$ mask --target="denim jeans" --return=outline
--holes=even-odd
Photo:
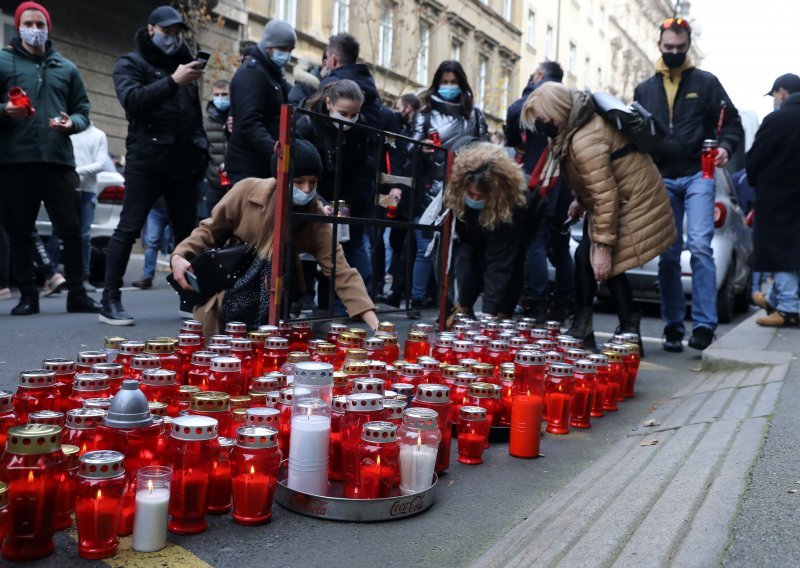
[[[555,294],[565,296],[573,294],[574,288],[574,274],[575,270],[569,247],[570,235],[562,235],[552,230],[551,225],[551,219],[542,217],[537,224],[532,241],[529,246],[525,259],[523,298],[529,299],[546,296],[549,280],[547,261],[548,257],[555,268]]]
[[[429,283],[433,270],[433,254],[429,257],[425,257],[426,251],[432,239],[432,233],[424,230],[415,230],[416,240],[416,255],[413,267],[412,296],[412,300],[424,301],[427,296]],[[412,222],[419,223],[419,217],[415,217]]]
[[[694,329],[703,326],[715,329],[717,325],[717,308],[716,271],[711,244],[714,232],[714,213],[715,191],[714,180],[704,179],[699,172],[692,176],[664,180],[672,207],[678,238],[659,258],[659,282],[661,305],[661,318],[668,325],[674,326],[684,334],[685,298],[681,282],[681,257],[684,229],[684,214],[687,248],[691,254],[692,286],[691,316]]]
[[[148,215],[143,231],[143,242],[145,246],[143,277],[153,279],[155,276],[155,272],[158,254],[159,250],[166,254],[171,250],[172,231],[169,226],[169,215],[167,209],[156,206],[152,208]]]
[[[94,219],[95,210],[97,203],[97,195],[93,192],[80,191],[80,207],[82,250],[83,272],[85,276],[90,273],[91,251],[91,226]],[[60,264],[61,246],[62,244],[60,239],[54,231],[47,243],[47,251],[54,265]]]
[[[796,313],[800,312],[800,300],[798,297],[798,293],[800,286],[800,272],[796,271],[792,272],[774,272],[772,285],[767,295],[767,302],[778,310],[785,313]]]

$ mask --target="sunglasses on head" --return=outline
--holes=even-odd
[[[688,21],[682,18],[668,18],[663,21],[660,30],[665,30],[673,28],[679,28],[688,30],[690,29],[690,25]]]

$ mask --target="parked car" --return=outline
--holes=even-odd
[[[750,259],[753,250],[751,233],[745,224],[745,216],[738,202],[728,170],[717,168],[715,177],[716,197],[714,212],[715,230],[711,245],[716,267],[716,278],[718,317],[721,323],[729,323],[737,311],[744,311],[748,309],[752,277]],[[658,274],[658,256],[641,267],[626,271],[633,290],[635,300],[659,301]],[[692,289],[690,254],[686,246],[686,236],[684,233],[681,260],[682,283],[688,305],[691,301]],[[573,255],[582,237],[583,223],[578,223],[572,228],[571,251]],[[602,285],[597,296],[605,298],[609,297],[607,289]],[[550,280],[554,280],[554,269],[550,266]]]
[[[125,191],[124,178],[119,172],[101,172],[97,174],[98,198],[90,234],[92,247],[90,273],[90,279],[93,283],[102,282],[105,274],[106,252],[109,241],[119,221]],[[37,217],[36,228],[41,237],[46,240],[52,235],[52,226],[45,207],[41,206]]]

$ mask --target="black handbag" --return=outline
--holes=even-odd
[[[182,303],[192,306],[204,303],[210,298],[221,291],[231,288],[237,279],[248,270],[256,256],[255,248],[250,243],[243,243],[225,247],[206,249],[191,261],[192,271],[197,278],[199,291],[183,289],[175,280],[171,273],[166,277],[170,284],[180,295]]]

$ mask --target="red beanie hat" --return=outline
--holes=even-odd
[[[52,26],[49,12],[41,5],[36,2],[30,1],[24,1],[15,9],[14,20],[15,30],[18,30],[20,26],[20,20],[23,13],[28,10],[35,10],[41,12],[44,16],[46,20],[48,30],[52,30]]]

